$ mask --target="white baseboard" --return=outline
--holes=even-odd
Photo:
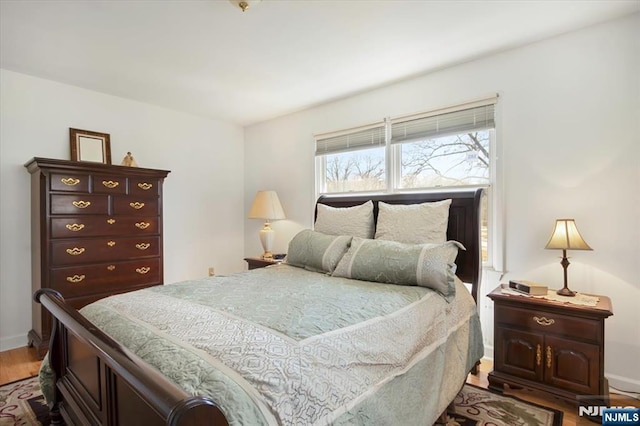
[[[0,351],[5,351],[22,347],[26,346],[28,342],[27,334],[21,334],[23,335],[18,335],[7,337],[0,338]]]
[[[614,393],[618,390],[631,393],[640,393],[640,381],[620,376],[605,373],[605,375],[609,381],[609,385],[612,393]]]

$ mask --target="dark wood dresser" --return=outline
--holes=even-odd
[[[494,302],[494,370],[488,374],[489,387],[501,391],[504,383],[544,391],[574,403],[577,395],[608,395],[608,384],[604,374],[604,320],[613,314],[611,302],[607,296],[597,296],[600,302],[594,307],[590,307],[524,296],[503,294],[499,286],[488,295]]]
[[[24,165],[31,174],[31,208],[32,292],[45,287],[59,291],[71,305],[78,309],[94,301],[110,295],[163,283],[162,184],[169,171],[40,158],[35,158]],[[37,348],[41,358],[46,353],[52,326],[51,316],[38,304],[32,303],[32,329],[28,334],[29,344]]]

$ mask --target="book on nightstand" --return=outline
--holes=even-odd
[[[547,295],[548,287],[545,285],[538,284],[530,281],[514,280],[509,280],[509,288],[529,295],[536,296],[540,296]]]

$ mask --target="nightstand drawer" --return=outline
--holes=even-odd
[[[511,327],[529,331],[534,331],[576,337],[586,341],[601,342],[602,337],[601,322],[596,320],[578,317],[573,317],[547,311],[536,309],[524,309],[499,305],[495,307],[495,317],[497,322]]]

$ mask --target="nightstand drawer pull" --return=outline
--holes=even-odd
[[[80,179],[73,178],[69,177],[70,178],[62,178],[61,181],[64,185],[70,186],[74,186],[80,183]]]
[[[71,283],[78,283],[84,280],[85,279],[85,275],[73,275],[75,276],[70,276],[66,277],[66,280]]]
[[[152,184],[148,183],[144,182],[146,183],[138,183],[138,185],[137,186],[143,190],[148,190],[152,188],[153,186]]]
[[[72,203],[76,208],[80,208],[83,209],[88,207],[92,204],[91,203],[90,201],[86,201],[80,200],[78,201],[73,201]]]
[[[547,362],[547,368],[551,368],[552,364],[552,351],[551,346],[547,346],[546,354]]]
[[[75,232],[77,232],[83,229],[86,226],[83,224],[79,224],[73,223],[75,224],[67,224],[66,227],[69,230]]]
[[[102,181],[102,184],[106,187],[110,189],[116,188],[119,184],[119,183],[120,182],[108,180],[110,181]]]
[[[541,365],[542,353],[540,344],[537,344],[536,355],[536,365],[539,366]]]
[[[138,210],[144,207],[145,205],[145,203],[141,202],[132,202],[128,204],[134,209]]]
[[[533,319],[534,320],[540,325],[545,326],[549,326],[554,324],[556,320],[552,319],[548,319],[545,317],[540,317],[534,316]]]
[[[136,269],[136,272],[140,274],[145,274],[149,272],[151,268],[149,267],[141,267]]]
[[[150,225],[150,223],[144,222],[139,222],[134,225],[140,229],[145,229],[149,227]]]

